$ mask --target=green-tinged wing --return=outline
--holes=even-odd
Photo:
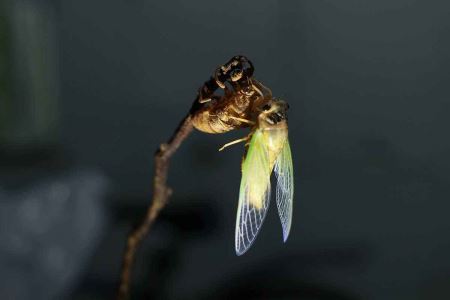
[[[269,165],[269,157],[265,138],[260,130],[256,130],[252,137],[246,157],[242,165],[242,175],[236,224],[235,240],[236,254],[241,255],[247,251],[254,241],[258,233],[265,218],[268,209],[270,198],[270,177],[271,169]]]
[[[286,241],[289,235],[292,220],[293,202],[294,185],[293,176],[293,168],[291,152],[290,146],[288,140],[286,140],[281,152],[277,158],[274,169],[277,179],[276,195],[276,199],[279,215],[281,221],[283,232],[283,240]]]

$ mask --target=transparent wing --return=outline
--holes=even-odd
[[[276,199],[279,215],[281,221],[283,232],[283,239],[285,243],[289,235],[292,220],[293,202],[294,185],[293,176],[293,168],[291,152],[290,145],[287,139],[276,161],[274,169],[277,179],[276,195]]]
[[[257,129],[252,137],[246,157],[242,165],[242,175],[236,224],[235,240],[236,254],[241,255],[247,251],[254,241],[258,233],[265,218],[269,204],[270,198],[270,177],[271,169],[269,165],[269,156],[263,134]]]

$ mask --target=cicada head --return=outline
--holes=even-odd
[[[287,126],[287,112],[289,105],[285,101],[278,99],[271,99],[260,108],[259,107],[258,124],[258,128],[263,129],[281,127]]]
[[[225,83],[228,81],[233,84],[242,84],[247,82],[249,78],[253,75],[254,70],[253,63],[244,56],[239,55],[233,57],[228,62],[216,69],[214,76],[217,85],[224,89],[225,87]]]

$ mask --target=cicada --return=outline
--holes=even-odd
[[[241,255],[247,251],[253,243],[261,227],[267,213],[271,196],[271,174],[275,172],[276,182],[276,201],[281,222],[284,243],[287,239],[290,231],[292,219],[294,186],[293,175],[293,166],[290,145],[288,139],[288,129],[286,113],[288,106],[284,101],[274,100],[264,105],[248,138],[248,147],[242,163],[242,177],[240,186],[239,197],[235,234],[235,247],[237,255]]]
[[[288,137],[287,113],[288,106],[286,102],[273,98],[270,90],[252,77],[253,71],[253,64],[243,56],[235,56],[226,64],[218,68],[210,80],[206,82],[200,91],[196,102],[191,110],[192,120],[194,127],[201,131],[209,133],[221,133],[244,127],[250,127],[250,134],[246,137],[226,144],[220,150],[240,142],[246,142],[246,148],[241,167],[242,175],[240,187],[235,236],[235,247],[237,255],[241,255],[247,251],[253,243],[264,221],[269,206],[271,194],[271,174],[275,172],[276,182],[276,201],[281,222],[284,242],[286,241],[290,231],[292,218],[294,186],[292,157]],[[224,96],[218,96],[213,93],[218,88],[224,89]]]

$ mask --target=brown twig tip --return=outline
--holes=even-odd
[[[118,290],[118,300],[130,299],[130,278],[136,252],[142,240],[147,234],[162,209],[167,203],[169,198],[172,194],[172,189],[167,186],[167,178],[170,158],[176,151],[181,144],[193,130],[192,120],[190,113],[180,124],[168,142],[161,144],[154,157],[155,164],[154,169],[153,192],[152,202],[148,209],[144,218],[138,227],[135,228],[128,236],[125,252],[123,258],[119,289]]]

